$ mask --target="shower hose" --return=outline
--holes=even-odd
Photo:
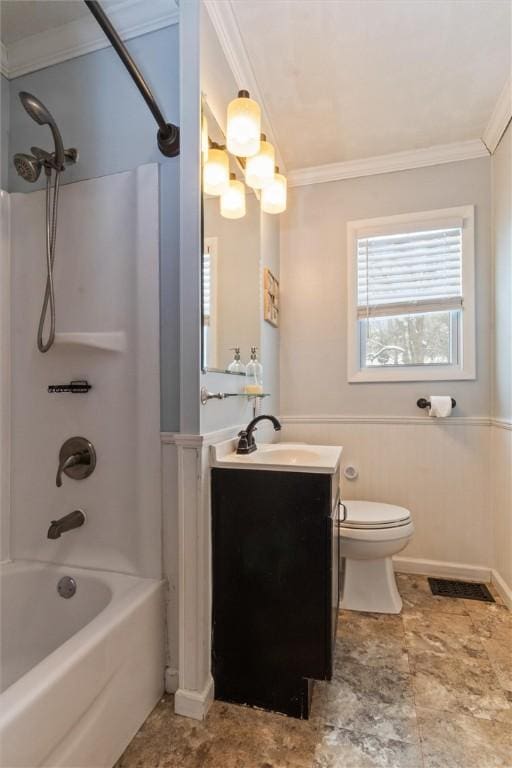
[[[60,170],[55,170],[55,179],[52,191],[52,171],[46,173],[46,257],[47,277],[44,298],[38,327],[37,344],[40,352],[45,353],[52,347],[55,337],[55,299],[53,274],[57,228],[59,185]],[[49,305],[50,312],[50,327],[47,341],[43,341],[43,333]]]

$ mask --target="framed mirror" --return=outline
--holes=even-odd
[[[204,372],[210,371],[233,373],[229,368],[234,359],[236,347],[240,350],[241,363],[245,366],[249,359],[251,346],[261,347],[261,265],[260,204],[252,189],[245,185],[245,214],[240,218],[226,218],[221,211],[221,196],[206,193],[203,184],[202,207],[203,250],[202,255],[202,368]],[[207,104],[203,99],[203,146],[206,139],[206,128],[210,146],[221,147],[225,146],[225,137]],[[229,156],[229,170],[239,182],[244,180],[243,171],[236,158]]]

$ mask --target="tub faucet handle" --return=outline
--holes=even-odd
[[[90,441],[82,437],[72,437],[65,441],[60,450],[59,455],[59,461],[56,479],[57,488],[62,486],[62,474],[77,480],[86,478],[94,471],[96,464],[96,455],[94,447]]]

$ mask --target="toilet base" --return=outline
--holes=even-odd
[[[400,614],[402,607],[402,601],[398,591],[391,556],[379,559],[371,560],[357,560],[347,558],[345,562],[345,577],[343,597],[341,604],[342,609],[365,612],[392,614]]]

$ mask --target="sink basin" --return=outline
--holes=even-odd
[[[211,446],[212,467],[259,469],[279,471],[309,472],[333,474],[338,468],[341,456],[342,448],[337,446],[325,446],[294,443],[258,444],[257,450],[251,454],[243,455],[236,454],[237,440],[231,440]]]

